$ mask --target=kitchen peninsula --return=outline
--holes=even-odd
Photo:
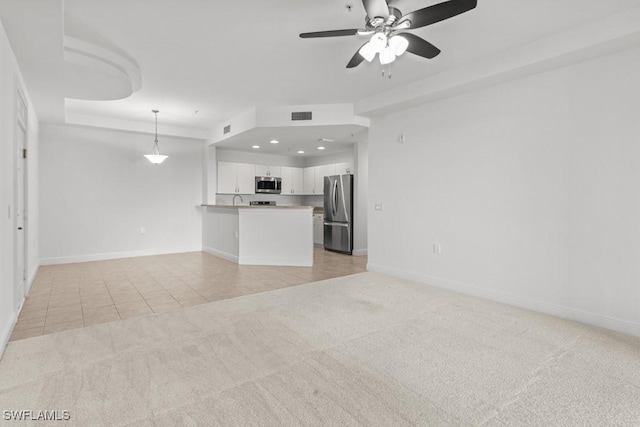
[[[203,224],[203,251],[243,265],[313,266],[313,206],[257,206],[201,205],[205,208]]]

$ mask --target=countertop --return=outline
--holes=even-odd
[[[214,205],[210,204],[203,204],[200,206],[205,207],[219,208],[230,209],[313,209],[313,206],[262,206],[240,205],[222,205],[218,204]]]

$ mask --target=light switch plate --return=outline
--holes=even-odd
[[[384,209],[384,205],[381,203],[376,203],[375,206],[375,210],[380,211],[382,211]]]

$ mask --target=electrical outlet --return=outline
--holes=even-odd
[[[375,206],[375,210],[380,211],[382,211],[384,209],[384,205],[381,203],[376,203]]]
[[[239,239],[239,231],[237,230],[235,230],[235,239]]]
[[[141,227],[140,230],[140,234],[142,235],[146,234],[146,229],[143,227]]]
[[[433,243],[433,254],[437,255],[441,255],[442,253],[442,249],[440,244],[438,243]]]

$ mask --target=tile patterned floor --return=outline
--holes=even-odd
[[[42,266],[39,270],[29,296],[25,302],[11,338],[16,340],[138,316],[164,312],[198,304],[353,274],[366,271],[367,258],[346,256],[314,248],[314,267],[288,267],[242,266],[208,254],[199,252],[153,256],[50,266]]]

